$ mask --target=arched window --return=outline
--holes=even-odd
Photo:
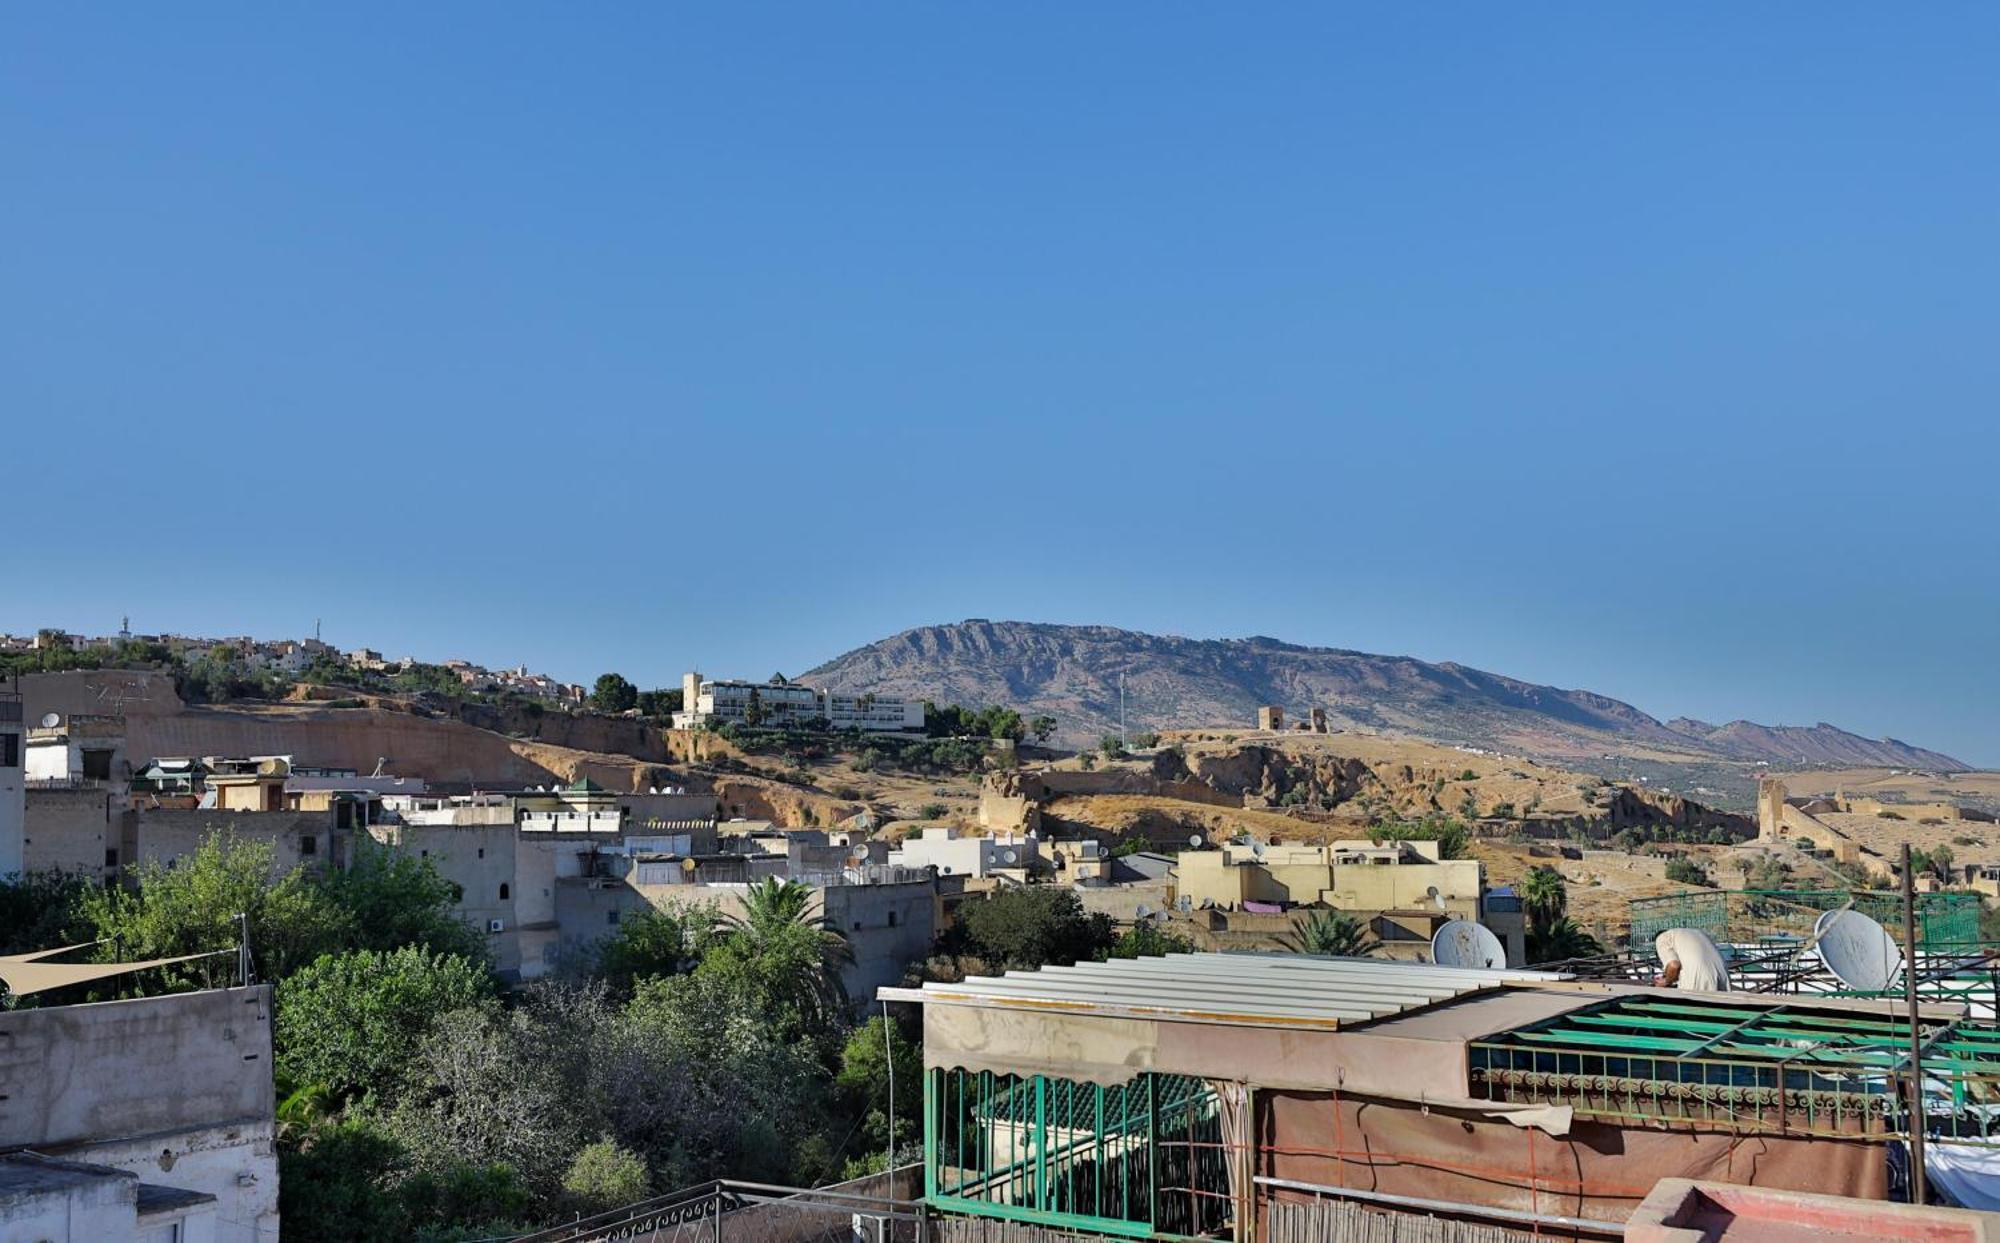
[[[510,895],[510,888],[507,883],[503,882],[499,885],[498,894],[498,898],[503,901],[508,900]]]

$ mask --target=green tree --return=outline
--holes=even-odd
[[[1574,958],[1591,957],[1603,953],[1602,945],[1567,917],[1560,917],[1545,928],[1531,928],[1528,937],[1528,956],[1535,963],[1556,962]]]
[[[639,980],[683,973],[693,969],[723,934],[722,921],[713,903],[671,909],[650,908],[625,916],[614,933],[598,942],[593,970],[622,994],[629,994]]]
[[[599,676],[595,682],[590,697],[591,706],[601,711],[611,713],[621,713],[638,706],[639,692],[634,684],[617,672],[609,672]]]
[[[1112,759],[1124,757],[1127,753],[1124,741],[1116,734],[1107,733],[1101,737],[1099,747],[1100,751],[1106,759]]]
[[[1547,928],[1563,917],[1567,909],[1567,885],[1559,872],[1545,865],[1537,865],[1529,870],[1519,886],[1519,896],[1531,927]]]
[[[856,1138],[866,1156],[850,1171],[854,1176],[881,1168],[891,1140],[888,1108],[890,1069],[892,1058],[896,1082],[894,1146],[899,1149],[920,1137],[923,1054],[921,1046],[907,1037],[899,1026],[876,1015],[854,1030],[843,1046],[835,1082],[847,1112],[856,1119]]]
[[[406,1207],[393,1190],[393,1179],[406,1158],[403,1147],[375,1123],[358,1117],[320,1129],[301,1145],[281,1147],[279,1154],[279,1211],[286,1243],[401,1243],[410,1237],[411,1225]]]
[[[1050,715],[1036,715],[1028,723],[1028,728],[1038,743],[1046,744],[1049,738],[1056,732],[1058,722]]]
[[[80,873],[45,871],[0,878],[0,953],[14,954],[80,944],[95,936],[88,912],[88,900],[97,886],[91,879]]]
[[[1116,940],[1111,920],[1103,914],[1087,914],[1073,890],[1052,886],[1033,886],[996,891],[983,901],[971,902],[960,908],[959,919],[951,933],[960,950],[1003,969],[1034,969],[1048,964],[1071,965],[1078,961],[1095,959]]]
[[[1369,835],[1373,841],[1408,840],[1433,841],[1439,843],[1440,858],[1448,860],[1469,858],[1470,835],[1463,821],[1448,816],[1432,815],[1417,821],[1391,821],[1369,828]]]
[[[645,717],[656,720],[664,720],[683,710],[683,690],[679,688],[661,688],[639,693],[635,704]]]
[[[823,916],[812,908],[817,898],[810,886],[769,876],[747,888],[741,914],[724,918],[729,934],[709,951],[696,973],[728,978],[741,995],[754,998],[762,1018],[786,1039],[819,1042],[829,1037],[842,1024],[847,1000],[840,973],[853,959],[852,948],[842,935],[825,927]]]
[[[232,832],[211,833],[191,855],[181,858],[173,869],[151,860],[134,870],[134,889],[113,888],[89,894],[84,907],[98,937],[108,943],[99,949],[106,960],[158,958],[229,950],[239,942],[236,915],[247,914],[252,952],[261,976],[279,980],[320,955],[343,948],[354,934],[351,918],[300,867],[274,878],[275,847],[270,843],[239,838]],[[226,982],[236,970],[235,959],[227,954],[159,969],[168,988],[213,987]]]
[[[440,954],[453,954],[483,962],[488,958],[484,935],[454,912],[463,895],[457,885],[443,877],[430,860],[376,845],[371,838],[357,837],[348,867],[335,871],[318,882],[329,898],[347,914],[353,933],[351,944],[358,949],[389,950],[413,944]]]
[[[277,1073],[294,1082],[322,1085],[339,1098],[354,1099],[371,1092],[390,1102],[401,1097],[414,1066],[410,1052],[426,1042],[438,1017],[451,1011],[486,1004],[492,996],[492,977],[483,962],[460,956],[434,955],[414,945],[384,953],[364,950],[326,955],[278,983],[273,1031]]]
[[[1297,952],[1314,955],[1352,957],[1373,955],[1379,950],[1379,942],[1358,918],[1340,911],[1328,910],[1311,913],[1297,928],[1291,939],[1292,944]]]
[[[585,1146],[576,1154],[562,1180],[563,1189],[579,1214],[590,1216],[645,1199],[649,1193],[650,1175],[644,1157],[622,1147],[607,1135]]]
[[[1193,952],[1196,947],[1193,941],[1182,934],[1167,930],[1150,921],[1141,921],[1123,932],[1103,953],[1103,957],[1109,959],[1129,959],[1164,956],[1168,954]]]

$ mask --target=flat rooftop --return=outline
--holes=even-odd
[[[1336,1030],[1506,986],[1568,979],[1560,973],[1528,970],[1458,968],[1358,958],[1333,958],[1285,953],[1228,953],[1179,954],[1011,972],[996,977],[970,977],[955,983],[926,983],[921,989],[885,988],[877,995],[883,999],[936,1005],[1035,1010],[1070,1014],[1215,1024]]]

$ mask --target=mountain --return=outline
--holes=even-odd
[[[1792,764],[1830,763],[1964,772],[1970,767],[1953,758],[1890,739],[1872,740],[1823,724],[1809,728],[1736,722],[1721,726],[1685,719],[1665,723],[1627,703],[1591,692],[1538,685],[1456,664],[1297,645],[1266,637],[1201,641],[1112,628],[977,619],[913,629],[839,656],[805,675],[805,680],[835,689],[895,693],[970,705],[1002,703],[1057,719],[1063,741],[1081,744],[1118,728],[1121,677],[1130,728],[1252,727],[1259,705],[1276,704],[1295,714],[1321,706],[1335,728],[1359,728],[1529,755],[1638,754]]]

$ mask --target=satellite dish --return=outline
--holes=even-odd
[[[937,870],[940,875],[948,875],[952,874],[953,869],[948,865],[940,865]]]
[[[1162,924],[1167,923],[1170,917],[1168,911],[1162,910],[1153,913],[1152,919],[1156,923]]]
[[[1851,908],[1823,912],[1816,921],[1813,934],[1821,960],[1842,984],[1856,991],[1884,991],[1890,988],[1904,966],[1902,951],[1881,924],[1868,916]]]
[[[1184,913],[1192,910],[1193,905],[1191,896],[1183,895],[1178,900],[1176,904],[1177,908]]]
[[[1153,913],[1151,908],[1147,904],[1141,903],[1135,908],[1135,915],[1137,919],[1144,920],[1150,917]]]
[[[1253,842],[1251,846],[1251,851],[1254,857],[1261,859],[1265,853],[1265,847],[1263,843],[1259,842]]]
[[[682,859],[681,868],[685,873],[691,874],[697,870],[698,865],[696,860],[691,857]]]
[[[61,717],[59,713],[54,711],[48,711],[40,719],[40,728],[57,728],[61,722]]]
[[[1190,847],[1199,849],[1203,844],[1205,840],[1201,834],[1197,833],[1190,836],[1188,840]]]
[[[1507,967],[1505,949],[1498,937],[1483,925],[1470,920],[1453,919],[1440,926],[1432,938],[1431,949],[1433,962],[1443,966],[1499,969]]]
[[[1017,852],[1012,849],[1008,849],[1002,852],[1002,861],[1009,864],[1015,863],[1018,858]]]

